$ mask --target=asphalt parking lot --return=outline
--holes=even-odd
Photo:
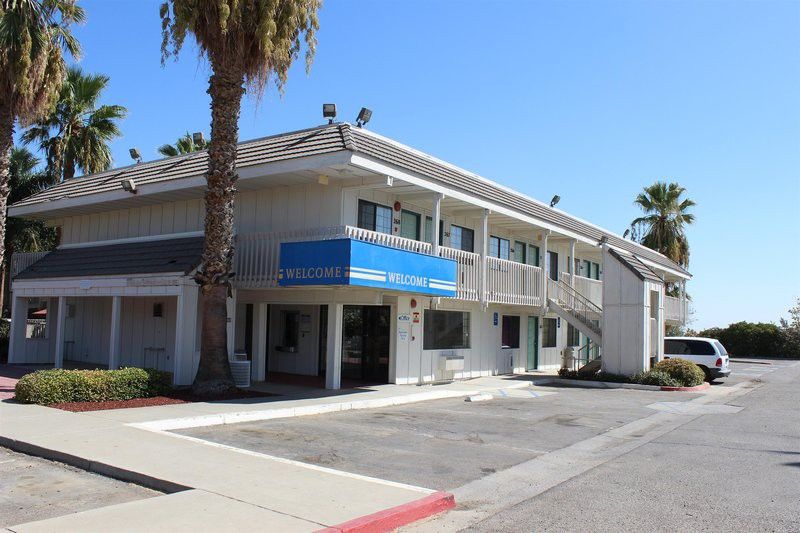
[[[0,447],[0,528],[111,505],[157,496],[162,493],[131,484],[101,476],[63,464],[14,452]]]
[[[551,393],[536,398],[523,391],[510,391],[507,397],[499,396],[492,400],[472,403],[459,399],[439,400],[381,409],[352,411],[323,415],[180,430],[179,433],[214,442],[354,473],[441,490],[447,490],[561,448],[654,413],[647,405],[661,401],[677,401],[695,398],[697,394],[611,389],[592,389],[537,386],[536,390]]]

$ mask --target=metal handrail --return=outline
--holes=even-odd
[[[564,308],[573,316],[579,320],[594,332],[601,334],[601,329],[592,322],[602,316],[602,309],[562,280],[554,280],[548,279],[549,297],[555,300],[560,306]]]

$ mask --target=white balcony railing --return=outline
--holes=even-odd
[[[688,317],[688,301],[684,300],[682,302],[680,298],[665,296],[664,303],[665,321],[672,323],[685,324]]]
[[[269,288],[278,286],[280,243],[291,242],[350,238],[423,254],[432,254],[432,246],[428,243],[349,226],[327,227],[283,232],[242,234],[237,237],[236,250],[234,258],[234,285],[239,288]],[[487,302],[539,306],[544,304],[544,277],[541,268],[489,257],[487,268]],[[439,256],[457,262],[457,287],[456,300],[480,301],[481,288],[481,255],[447,247],[439,247]]]
[[[48,250],[43,252],[17,253],[13,253],[11,260],[11,276],[12,278],[16,276],[24,270],[48,254]]]
[[[457,299],[476,301],[480,300],[480,282],[481,258],[479,254],[464,251],[447,247],[439,247],[439,256],[448,259],[454,260],[457,265]]]
[[[534,266],[492,257],[487,257],[487,301],[493,303],[539,306],[543,304],[544,288],[544,276],[541,268]]]
[[[602,307],[602,281],[592,279],[577,275],[575,275],[573,287],[576,291],[588,299],[597,306]],[[562,271],[561,277],[568,285],[570,283],[571,274]]]

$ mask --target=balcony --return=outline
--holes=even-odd
[[[564,280],[567,284],[572,286],[579,293],[585,297],[591,302],[597,306],[602,308],[602,281],[597,280],[577,275],[574,276],[574,286],[570,282],[571,274],[562,271],[560,279]]]
[[[688,318],[688,301],[678,298],[669,296],[665,296],[664,306],[666,323],[672,325],[680,325],[685,324]]]
[[[428,243],[349,226],[328,227],[285,232],[242,234],[237,237],[236,253],[234,257],[235,287],[245,289],[278,287],[280,244],[285,243],[348,238],[421,254],[433,255],[432,246]],[[539,306],[544,304],[544,276],[541,268],[495,258],[487,258],[486,302],[494,303]],[[456,294],[453,299],[472,301],[481,301],[481,278],[482,262],[479,254],[446,247],[439,247],[438,256],[456,262]]]

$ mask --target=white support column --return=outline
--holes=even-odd
[[[60,296],[58,299],[58,303],[56,317],[56,333],[55,344],[54,367],[57,368],[62,368],[64,359],[64,327],[66,312],[66,297]]]
[[[441,202],[444,197],[443,193],[437,193],[435,196],[432,215],[432,222],[433,226],[431,236],[432,234],[432,255],[439,256],[440,229],[441,211]]]
[[[548,252],[548,238],[551,230],[544,230],[542,238],[542,249],[541,253],[542,267],[542,271],[544,275],[544,284],[543,291],[545,303],[544,307],[546,307],[549,300],[548,290],[549,282],[549,277],[548,273],[549,269]]]
[[[487,302],[488,279],[487,278],[488,272],[487,263],[489,236],[489,217],[490,211],[486,208],[483,213],[482,224],[481,269],[481,277],[480,281],[481,293],[479,299],[484,309],[486,308]]]
[[[688,313],[686,295],[686,280],[682,279],[680,283],[680,312],[681,324],[685,325],[688,318]]]
[[[568,267],[568,272],[570,275],[570,286],[574,288],[575,284],[574,275],[575,277],[574,267],[575,261],[575,257],[576,239],[572,239],[570,242],[570,255]]]
[[[343,322],[343,304],[331,303],[328,307],[327,351],[326,356],[326,374],[325,379],[326,385],[326,389],[341,389],[341,383],[342,342]]]
[[[121,296],[112,296],[111,320],[111,324],[108,368],[111,370],[119,368],[120,354],[121,326]]]
[[[177,297],[175,342],[173,368],[173,380],[175,385],[190,385],[194,379],[194,359],[197,329],[197,322],[199,291],[198,285],[193,282],[189,282],[180,286],[181,290]]]
[[[11,305],[11,322],[9,344],[8,364],[14,364],[25,363],[25,346],[27,314],[27,297],[14,297],[12,292]]]
[[[232,297],[226,299],[227,309],[227,315],[228,319],[227,324],[227,350],[229,359],[233,359],[233,356],[235,349],[236,319],[237,299],[237,292],[234,288],[232,291]]]
[[[265,381],[267,372],[266,363],[267,339],[268,307],[268,303],[258,303],[253,305],[253,332],[251,362],[251,379],[255,381]]]

